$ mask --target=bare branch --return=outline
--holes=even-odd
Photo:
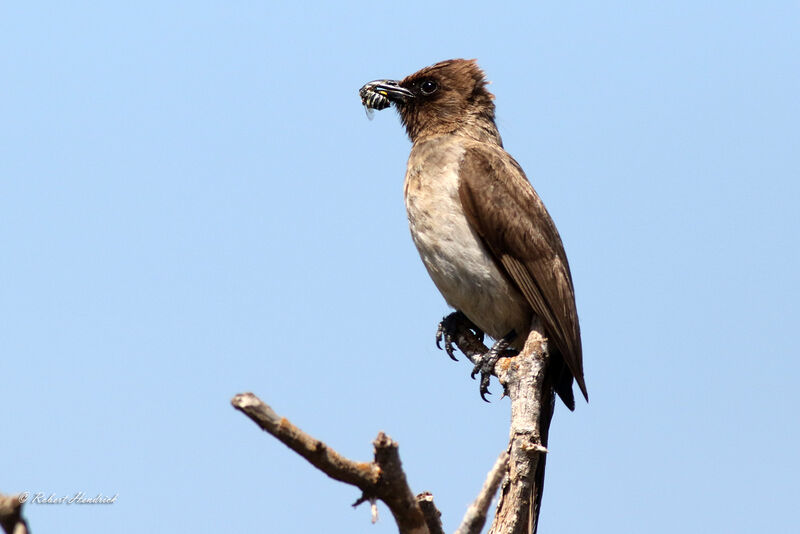
[[[375,447],[375,462],[380,472],[380,478],[374,489],[375,495],[387,504],[394,516],[401,533],[418,534],[430,534],[423,514],[417,501],[408,484],[399,456],[397,443],[381,431],[373,443]]]
[[[517,534],[535,532],[537,524],[544,478],[544,456],[554,403],[554,392],[551,386],[544,381],[549,354],[542,324],[535,318],[523,350],[514,358],[501,358],[495,367],[495,373],[511,401],[511,422],[509,447],[510,457],[499,504],[490,533]],[[467,328],[458,328],[453,337],[453,341],[464,354],[474,361],[475,355],[484,353],[487,349],[476,335]]]
[[[316,467],[332,478],[358,487],[365,490],[376,485],[380,476],[380,471],[377,465],[371,463],[355,462],[344,457],[330,448],[323,442],[314,438],[294,425],[287,419],[279,417],[271,408],[252,393],[243,393],[235,396],[231,402],[234,407],[241,411],[260,427],[303,457]]]
[[[0,524],[6,534],[28,534],[28,529],[26,521],[21,517],[22,503],[25,499],[20,495],[12,495],[8,496],[0,494]]]
[[[541,322],[534,319],[531,330],[522,351],[516,357],[500,360],[496,368],[497,375],[511,401],[511,419],[508,472],[490,533],[519,534],[536,532],[544,478],[544,469],[547,438],[554,405],[554,389],[544,380],[549,356]]]
[[[363,494],[356,504],[376,498],[383,500],[392,512],[401,534],[430,534],[425,518],[416,498],[409,488],[399,455],[397,443],[381,431],[373,443],[375,461],[369,463],[352,461],[344,457],[320,441],[305,433],[285,418],[281,418],[267,405],[252,393],[235,395],[231,402],[234,407],[244,413],[261,428],[275,437],[330,477],[360,488]]]
[[[481,531],[486,521],[488,509],[507,470],[509,455],[507,451],[503,451],[488,474],[483,486],[477,498],[468,509],[463,519],[461,524],[455,534],[479,534]]]
[[[423,492],[416,497],[418,503],[424,515],[430,534],[444,534],[444,532],[441,520],[441,513],[437,508],[433,501],[433,495],[428,492]]]
[[[456,534],[478,534],[483,527],[493,497],[502,481],[501,494],[490,533],[517,534],[536,532],[543,487],[546,446],[555,400],[553,385],[545,378],[549,357],[547,342],[540,322],[535,318],[523,349],[516,357],[499,359],[494,371],[511,402],[511,422],[509,446],[492,469],[480,494],[466,514]],[[442,534],[440,515],[429,495],[413,496],[402,468],[396,443],[381,432],[375,441],[375,461],[370,463],[358,463],[343,457],[318,440],[306,434],[275,412],[251,393],[235,396],[231,403],[255,422],[332,478],[357,486],[362,490],[362,496],[355,504],[379,498],[388,505],[398,525],[401,534]],[[473,362],[488,350],[476,334],[467,326],[454,328],[451,334],[452,342]]]

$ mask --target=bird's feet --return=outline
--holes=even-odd
[[[458,361],[454,354],[454,343],[467,355],[474,365],[471,375],[474,379],[479,373],[481,377],[479,391],[482,399],[488,402],[485,395],[490,394],[488,388],[495,365],[500,358],[517,355],[517,351],[509,347],[516,337],[516,332],[512,331],[498,341],[489,349],[483,344],[484,333],[461,312],[456,311],[443,319],[439,324],[436,335],[436,343],[439,348],[443,348],[452,359]]]
[[[494,372],[495,365],[500,358],[514,356],[519,352],[514,349],[510,348],[510,344],[517,335],[513,330],[508,334],[494,343],[491,349],[483,354],[474,356],[473,359],[474,367],[471,376],[474,379],[480,373],[480,383],[479,390],[481,397],[484,401],[489,402],[485,395],[492,393],[488,390],[491,376]]]
[[[436,344],[439,349],[443,348],[452,360],[458,361],[454,354],[454,340],[467,330],[472,331],[482,344],[484,337],[484,333],[461,312],[457,311],[445,317],[441,321],[438,326],[436,334]],[[444,340],[444,347],[440,346]]]

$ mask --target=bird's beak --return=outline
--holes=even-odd
[[[364,85],[359,91],[363,101],[370,95],[378,94],[395,103],[403,103],[412,98],[414,98],[414,94],[410,91],[400,86],[398,81],[394,80],[375,80]]]

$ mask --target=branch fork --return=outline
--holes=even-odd
[[[511,402],[511,423],[509,445],[500,455],[489,473],[477,498],[468,509],[456,534],[479,534],[486,523],[489,506],[502,483],[502,489],[490,533],[516,534],[535,532],[541,496],[548,429],[554,403],[554,393],[544,379],[548,359],[547,342],[540,323],[536,319],[523,349],[517,356],[499,359],[494,371]],[[398,444],[381,431],[374,441],[374,459],[370,462],[357,462],[346,458],[321,441],[304,432],[287,419],[282,417],[251,392],[235,395],[230,404],[262,428],[330,477],[359,488],[362,494],[353,506],[370,501],[373,521],[378,517],[374,502],[379,499],[389,507],[401,534],[444,534],[439,512],[430,493],[414,494],[409,486],[399,455]],[[488,350],[479,337],[467,327],[453,333],[452,342],[473,362]]]

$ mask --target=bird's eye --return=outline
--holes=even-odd
[[[436,82],[432,80],[426,80],[421,84],[420,88],[421,92],[425,95],[429,95],[435,92],[439,88]]]

